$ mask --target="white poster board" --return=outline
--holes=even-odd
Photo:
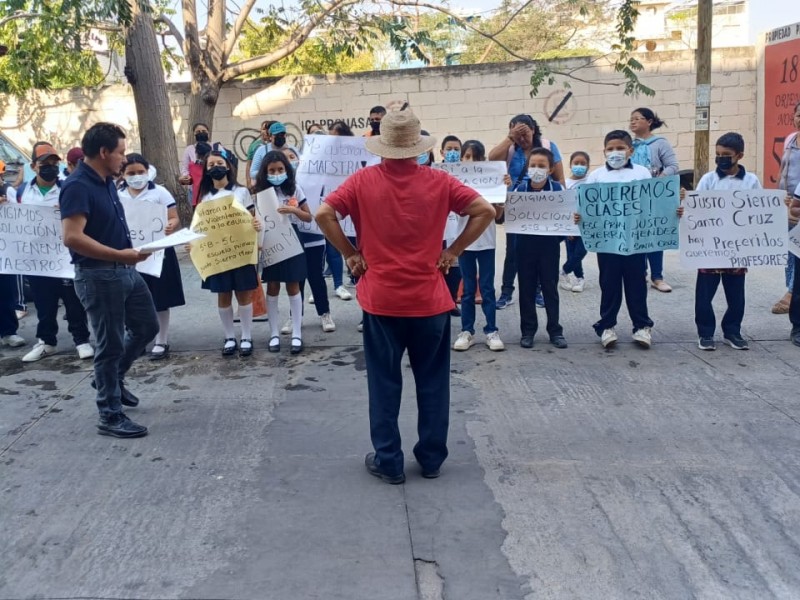
[[[165,237],[165,229],[167,222],[167,208],[162,205],[147,201],[132,199],[119,199],[125,212],[125,216],[130,232],[131,240],[134,247],[161,240]],[[164,250],[159,250],[154,252],[145,260],[136,264],[136,269],[141,273],[160,278],[164,256]]]
[[[685,210],[679,226],[681,264],[685,267],[710,269],[723,268],[750,268],[786,265],[788,244],[786,224],[785,191],[760,189],[756,190],[739,190],[687,192],[682,204]]]
[[[799,224],[789,231],[789,251],[796,256],[800,258],[800,224]]]
[[[73,279],[75,275],[69,251],[63,244],[60,212],[57,207],[37,204],[21,204],[6,202],[0,204],[0,274],[39,276],[69,279]]]
[[[541,192],[508,192],[505,207],[505,232],[512,233],[538,235],[577,236],[581,235],[578,225],[574,221],[574,215],[577,211],[577,197],[574,191],[545,191]]]
[[[501,161],[484,161],[480,162],[432,163],[433,168],[444,171],[478,192],[489,202],[493,204],[500,204],[505,203],[507,187],[504,182],[504,178],[507,173],[506,163]]]
[[[273,188],[269,188],[257,194],[256,209],[258,218],[262,221],[262,229],[259,236],[259,241],[261,261],[265,266],[270,266],[286,260],[304,252],[303,247],[291,223],[289,215],[283,215],[277,212],[279,202]]]

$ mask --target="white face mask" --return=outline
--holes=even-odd
[[[609,166],[613,169],[621,169],[626,165],[628,161],[627,152],[622,150],[617,150],[606,153],[606,160]]]
[[[528,175],[532,183],[542,183],[547,179],[548,175],[548,170],[543,168],[528,168]]]
[[[135,175],[125,176],[125,180],[129,187],[136,190],[140,190],[146,187],[149,182],[149,178],[147,174],[142,175]]]

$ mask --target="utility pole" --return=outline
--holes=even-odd
[[[697,29],[696,72],[696,104],[694,158],[694,183],[696,187],[701,176],[708,171],[709,163],[710,128],[711,65],[713,5],[713,0],[698,0]]]

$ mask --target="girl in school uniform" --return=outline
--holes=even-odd
[[[584,292],[585,287],[584,272],[582,262],[587,253],[581,236],[572,236],[565,239],[567,259],[559,274],[559,284],[562,289],[578,293]],[[571,190],[585,182],[590,164],[590,158],[587,152],[577,151],[570,156],[570,177],[566,178],[566,189]]]
[[[170,348],[169,341],[170,308],[186,305],[178,259],[174,248],[167,248],[164,252],[161,276],[157,277],[146,274],[141,275],[150,290],[157,313],[159,328],[154,345],[150,353],[150,359],[154,361],[162,360],[168,357]],[[127,199],[150,202],[167,207],[167,221],[164,232],[167,236],[181,228],[175,200],[168,190],[150,180],[150,164],[141,154],[131,153],[126,156],[126,164],[123,174],[124,178],[118,193],[121,199]]]
[[[280,291],[280,284],[284,283],[289,300],[292,325],[291,354],[299,354],[303,349],[301,326],[302,322],[302,297],[300,291],[300,282],[307,278],[306,258],[303,253],[267,267],[262,271],[262,281],[267,282],[267,303],[271,333],[268,348],[270,352],[280,352],[280,340],[279,333],[280,317],[278,300]],[[285,154],[279,151],[272,151],[267,153],[258,172],[255,182],[256,193],[273,187],[279,202],[278,213],[289,218],[297,233],[296,219],[308,223],[313,219],[303,191],[296,183],[294,170]]]
[[[244,357],[252,354],[253,291],[259,284],[255,265],[246,265],[210,276],[202,283],[202,289],[208,289],[218,295],[218,309],[225,336],[222,351],[223,356],[231,356],[237,352],[234,324],[234,314],[231,297],[235,294],[239,307],[239,315],[241,327],[241,337],[238,347],[240,356]],[[205,160],[199,194],[200,202],[213,200],[232,194],[236,202],[254,214],[255,208],[247,188],[236,184],[237,174],[225,150],[214,150],[209,153]],[[261,229],[260,222],[254,216],[253,225],[256,232]]]

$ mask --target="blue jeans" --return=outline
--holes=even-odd
[[[375,463],[382,473],[393,476],[404,472],[404,458],[398,421],[403,383],[402,357],[407,349],[415,382],[418,412],[418,441],[414,448],[414,455],[424,471],[433,471],[439,468],[448,455],[447,442],[449,423],[450,341],[450,317],[448,313],[427,317],[401,317],[379,316],[364,312],[364,348],[368,385],[370,430],[371,440],[376,454]]]
[[[333,284],[334,290],[343,285],[343,258],[339,251],[326,239],[325,258],[332,274]]]
[[[650,266],[650,281],[663,280],[663,269],[664,255],[663,251],[659,251],[655,252],[645,253]],[[647,269],[647,265],[645,265],[645,270]]]
[[[96,340],[94,367],[98,408],[101,418],[107,418],[122,412],[120,384],[134,361],[159,331],[158,320],[150,291],[139,273],[133,267],[101,268],[85,268],[76,265],[75,290],[90,319]]]
[[[582,263],[583,258],[587,256],[587,251],[581,237],[576,236],[571,239],[566,239],[565,243],[566,247],[567,259],[563,266],[562,271],[567,274],[573,273],[576,278],[584,279],[584,273]]]
[[[475,301],[476,287],[480,287],[482,299],[481,307],[486,320],[486,325],[482,331],[487,334],[497,331],[496,320],[496,303],[494,282],[495,274],[495,249],[489,249],[480,251],[466,251],[458,258],[463,282],[463,291],[461,303],[461,317],[462,331],[467,331],[474,335],[476,314]]]
[[[517,274],[516,251],[516,246],[518,234],[510,233],[506,233],[506,249],[502,277],[501,296],[512,297],[515,290],[514,284]]]
[[[785,268],[785,281],[788,292],[792,292],[794,284],[795,272],[796,272],[794,256],[792,253],[788,253],[788,257],[787,264]],[[789,227],[790,232],[796,224],[790,223]]]

